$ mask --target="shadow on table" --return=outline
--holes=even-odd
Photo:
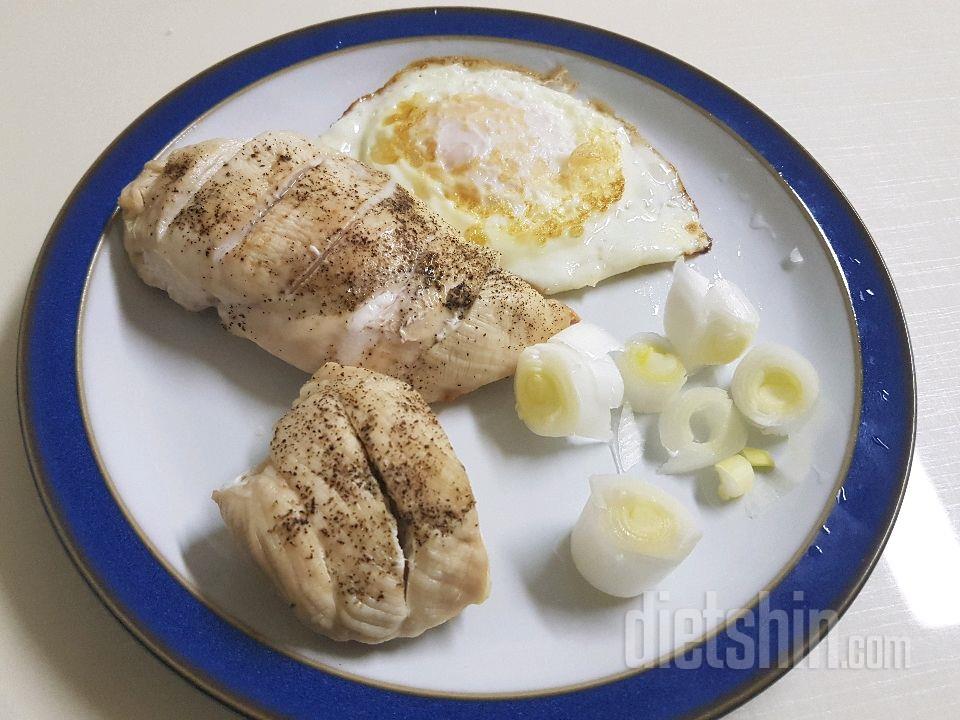
[[[0,622],[14,624],[38,657],[36,661],[50,675],[41,682],[51,694],[62,693],[93,716],[119,720],[182,717],[233,718],[237,716],[166,669],[129,635],[100,603],[67,558],[43,510],[28,468],[20,432],[15,384],[19,307],[7,308],[0,327],[0,373],[8,380],[0,397],[0,450],[4,471],[2,499],[0,503],[0,606],[5,617]]]

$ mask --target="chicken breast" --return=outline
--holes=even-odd
[[[289,412],[277,423],[268,459],[235,485],[212,494],[227,526],[274,582],[304,624],[333,639],[377,643],[397,637],[413,637],[456,616],[467,605],[485,601],[489,587],[488,562],[479,527],[474,497],[467,476],[439,423],[420,395],[404,382],[367,370],[327,363],[306,384]]]
[[[121,194],[125,247],[140,277],[191,311],[215,306],[225,327],[305,371],[314,372],[329,360],[376,370],[410,382],[429,401],[449,399],[513,373],[521,349],[544,340],[577,320],[573,311],[498,267],[498,253],[464,240],[459,233],[383,173],[297,134],[267,133],[250,140],[211,140],[174,151],[165,160],[151,162]]]

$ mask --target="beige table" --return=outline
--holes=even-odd
[[[536,0],[522,8],[587,22],[632,36],[685,59],[730,85],[773,116],[823,163],[861,213],[890,266],[910,323],[919,382],[919,428],[914,472],[899,523],[881,564],[834,632],[841,644],[851,636],[881,633],[909,639],[909,668],[903,670],[798,668],[732,715],[736,718],[855,718],[956,717],[960,696],[960,417],[960,6],[954,2],[704,2]],[[2,0],[0,4],[0,280],[3,388],[0,421],[3,476],[0,492],[0,718],[226,718],[234,715],[175,675],[136,643],[97,601],[68,561],[45,517],[30,479],[20,441],[13,380],[18,316],[30,269],[47,229],[72,186],[114,136],[161,95],[209,65],[249,45],[303,25],[407,2],[112,2],[57,3]]]

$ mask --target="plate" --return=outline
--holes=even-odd
[[[109,608],[146,646],[206,691],[253,717],[315,717],[330,714],[538,717],[621,716],[625,707],[648,718],[716,717],[760,691],[808,651],[850,603],[879,557],[904,491],[913,442],[915,381],[903,316],[883,262],[854,210],[812,157],[758,109],[705,74],[648,46],[587,26],[529,14],[469,9],[428,9],[359,16],[300,30],[246,50],[187,82],[148,110],[105,151],[67,200],[40,253],[23,316],[18,381],[25,439],[40,494],[73,561]],[[451,54],[488,57],[546,71],[562,64],[579,83],[579,94],[613,105],[677,165],[716,247],[693,263],[706,274],[721,273],[741,286],[761,309],[760,339],[790,343],[815,362],[824,385],[817,413],[801,432],[773,448],[779,466],[741,503],[719,504],[710,477],[659,477],[656,442],[650,442],[640,472],[698,510],[705,536],[692,555],[656,588],[634,600],[615,600],[595,592],[579,578],[569,557],[568,532],[587,496],[587,476],[615,470],[608,445],[537,438],[519,424],[507,380],[435,409],[474,485],[491,560],[493,591],[488,601],[424,636],[371,648],[330,642],[303,629],[231,542],[208,495],[262,458],[274,423],[295,396],[306,376],[219,328],[212,313],[190,314],[138,280],[123,253],[115,214],[117,194],[146,161],[169,148],[217,136],[252,135],[269,128],[319,134],[358,96],[380,86],[394,71],[416,58]],[[621,337],[658,327],[670,269],[659,266],[622,275],[590,290],[562,295],[582,316]],[[723,383],[730,378],[726,368],[705,380]],[[789,261],[795,247],[804,262]]]

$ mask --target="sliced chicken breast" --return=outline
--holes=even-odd
[[[488,559],[479,528],[474,497],[465,472],[430,407],[408,384],[372,371],[327,363],[307,382],[290,411],[277,424],[267,460],[236,484],[212,495],[233,535],[267,573],[304,623],[332,639],[377,643],[397,637],[413,637],[456,616],[466,605],[483,602],[489,591]]]
[[[173,151],[165,161],[150,162],[119,199],[125,223],[124,245],[140,277],[192,311],[215,306],[226,328],[309,373],[329,361],[366,367],[409,381],[429,401],[449,399],[513,373],[519,351],[556,333],[577,320],[573,311],[499,268],[497,253],[464,240],[459,233],[383,173],[292,133],[268,133],[249,140],[212,140]]]

